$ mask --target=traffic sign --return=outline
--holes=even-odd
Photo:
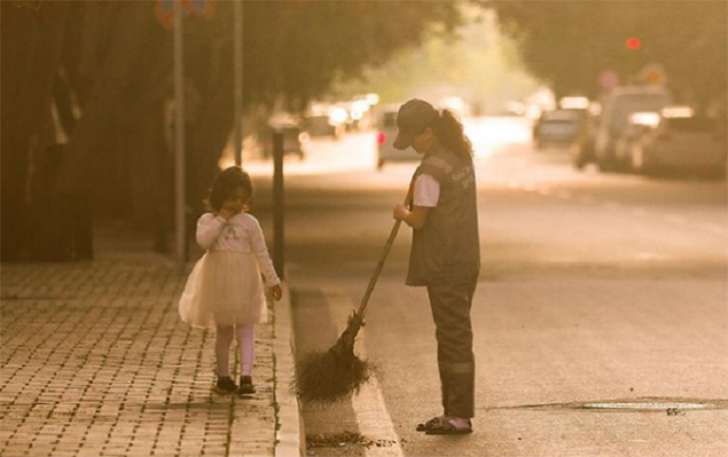
[[[612,70],[606,70],[601,73],[600,78],[600,84],[603,90],[609,91],[613,89],[619,85],[619,74]]]
[[[639,74],[640,80],[649,85],[666,85],[667,80],[664,68],[662,65],[657,64],[649,64],[642,68]]]
[[[182,0],[182,3],[185,10],[192,14],[203,18],[208,19],[212,17],[214,13],[215,7],[213,0]]]
[[[154,9],[155,15],[158,21],[165,29],[170,30],[174,27],[174,19],[173,10],[175,1],[180,1],[185,14],[201,17],[204,19],[209,19],[214,15],[215,9],[215,5],[213,0],[156,0]]]

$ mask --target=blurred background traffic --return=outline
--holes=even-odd
[[[534,156],[565,157],[563,164],[585,173],[586,177],[605,172],[673,179],[724,179],[727,169],[727,3],[720,1],[428,1],[310,1],[242,2],[241,16],[233,14],[234,1],[184,0],[184,145],[185,212],[192,222],[203,211],[206,189],[219,169],[234,164],[239,150],[243,167],[258,175],[272,174],[273,132],[282,133],[286,173],[325,174],[347,169],[381,174],[398,162],[415,163],[415,152],[393,150],[398,105],[415,96],[452,110],[463,120],[479,160],[518,144]],[[2,2],[2,260],[63,260],[91,258],[94,222],[123,219],[148,232],[151,246],[159,252],[170,252],[175,228],[175,121],[173,1],[75,1],[21,0]],[[234,102],[234,84],[242,84],[242,110],[238,112]],[[242,18],[242,47],[236,46],[234,18]],[[236,51],[242,59],[242,74],[232,71]]]

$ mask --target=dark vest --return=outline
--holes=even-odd
[[[406,285],[419,286],[471,281],[478,277],[480,266],[480,254],[477,203],[477,192],[474,168],[471,162],[452,153],[436,142],[425,154],[420,165],[414,175],[414,180],[421,174],[427,174],[439,181],[440,193],[437,206],[430,209],[427,221],[424,227],[418,230],[413,230],[413,236],[408,275]]]

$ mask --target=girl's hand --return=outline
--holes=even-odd
[[[394,207],[393,212],[393,218],[396,220],[404,220],[406,217],[410,212],[404,204],[398,204]]]
[[[282,289],[280,285],[276,285],[272,287],[271,288],[271,294],[273,298],[275,301],[279,301],[282,297]]]
[[[236,214],[236,212],[230,210],[224,207],[222,207],[217,214],[227,220],[229,220],[232,216]]]

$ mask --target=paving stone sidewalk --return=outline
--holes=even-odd
[[[1,265],[0,332],[0,454],[7,457],[24,456],[74,457],[79,456],[209,456],[276,455],[277,430],[281,427],[278,415],[274,370],[276,343],[274,321],[256,327],[256,355],[253,375],[259,393],[252,399],[219,396],[210,391],[214,380],[214,332],[192,329],[178,319],[177,300],[187,278],[169,259],[149,253],[124,255],[89,262],[46,264],[5,264]]]

